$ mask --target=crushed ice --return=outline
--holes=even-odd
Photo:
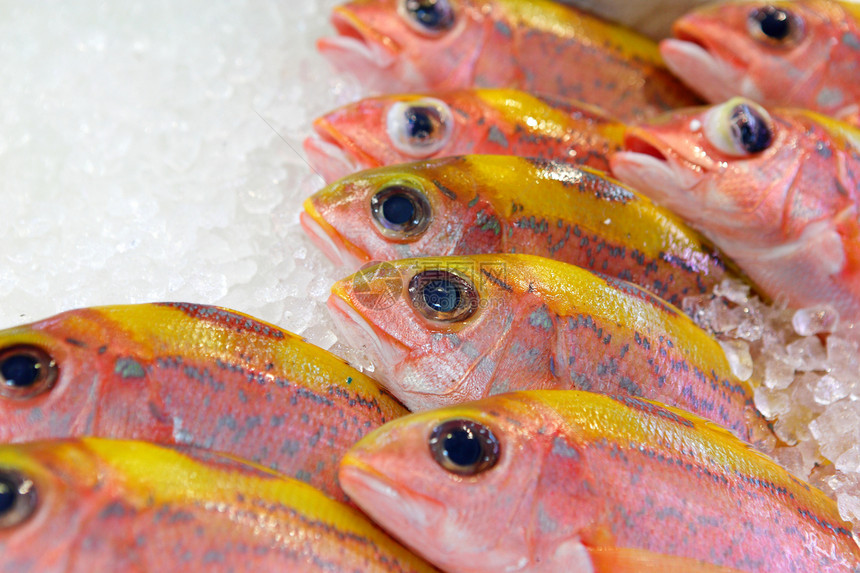
[[[774,432],[784,444],[776,449],[775,456],[781,464],[796,475],[809,481],[836,499],[842,517],[858,525],[860,521],[860,387],[860,364],[858,360],[858,346],[832,307],[826,305],[792,311],[779,302],[769,305],[749,292],[749,287],[728,279],[714,289],[714,294],[685,298],[683,308],[700,325],[718,338],[734,371],[740,378],[749,377],[750,382],[761,384],[753,390],[756,407],[770,420],[774,420]]]

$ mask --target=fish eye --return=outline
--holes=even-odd
[[[437,36],[451,29],[455,22],[454,10],[449,0],[404,0],[401,4],[401,13],[409,25],[417,31],[426,35]]]
[[[396,239],[404,239],[414,237],[424,232],[428,227],[431,217],[431,209],[425,194],[412,186],[401,184],[384,186],[372,196],[370,206],[372,215],[380,230],[384,235]]]
[[[49,390],[56,383],[58,372],[57,365],[50,355],[39,347],[28,345],[19,345],[0,350],[0,397],[23,400],[34,397]]]
[[[800,39],[802,32],[802,21],[790,11],[770,5],[754,9],[750,14],[748,20],[749,32],[753,38],[772,44],[780,44],[785,45],[793,43]]]
[[[460,475],[473,476],[491,469],[498,461],[500,454],[500,445],[497,439],[489,428],[479,423],[465,419],[455,419],[446,421],[438,425],[432,430],[429,440],[430,450],[436,462],[447,471]]]
[[[479,297],[473,285],[465,279],[449,271],[437,270],[428,270],[416,274],[409,283],[409,292],[413,307],[425,317],[431,320],[443,322],[457,322],[465,320],[474,314],[478,307]]]
[[[386,126],[389,137],[395,148],[407,155],[417,158],[426,158],[441,150],[448,142],[451,136],[453,121],[451,111],[444,102],[434,98],[426,98],[407,102],[398,102],[390,107],[386,120]]]
[[[0,530],[18,525],[30,517],[33,513],[36,507],[37,496],[33,481],[22,476],[18,473],[6,470],[0,470]]]
[[[708,111],[704,119],[704,135],[711,144],[720,151],[730,156],[741,157],[758,153],[768,148],[773,140],[773,123],[768,113],[760,106],[748,100],[741,98],[735,98]]]

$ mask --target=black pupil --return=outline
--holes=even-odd
[[[0,517],[13,509],[18,493],[17,485],[5,478],[0,475]]]
[[[413,220],[415,216],[415,205],[410,199],[402,195],[392,195],[384,200],[382,204],[382,213],[385,220],[394,225],[403,225]]]
[[[436,30],[450,27],[451,21],[451,12],[447,0],[407,0],[406,7],[409,13],[421,24],[426,28]]]
[[[789,14],[785,11],[772,6],[768,6],[758,11],[755,16],[759,23],[762,33],[768,37],[777,40],[782,40],[788,37],[790,33],[790,21]]]
[[[426,304],[433,310],[437,312],[444,313],[452,312],[459,306],[461,297],[460,290],[457,285],[445,280],[437,280],[429,281],[423,288],[423,297]]]
[[[748,105],[741,105],[736,108],[733,113],[731,118],[734,126],[737,130],[740,142],[744,149],[750,153],[756,153],[768,148],[771,142],[771,135],[770,130],[766,122],[755,112]]]
[[[0,365],[0,374],[7,386],[22,387],[30,386],[36,382],[39,376],[40,366],[38,359],[30,355],[24,354],[19,354],[6,358]]]
[[[433,136],[435,129],[434,123],[428,111],[423,108],[415,108],[407,110],[406,114],[407,126],[407,134],[411,139],[415,139],[422,142]]]
[[[455,429],[446,436],[443,443],[446,454],[448,458],[452,463],[462,467],[472,466],[478,463],[482,456],[482,449],[481,444],[473,432],[465,429]]]

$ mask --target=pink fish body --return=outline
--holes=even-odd
[[[445,570],[473,573],[505,571],[587,573],[681,573],[724,571],[823,573],[856,572],[860,566],[860,550],[832,500],[716,426],[686,412],[644,400],[585,392],[547,390],[504,394],[453,407],[405,416],[370,433],[344,456],[339,477],[348,494],[380,524],[406,544]],[[604,555],[623,557],[607,564]],[[638,553],[642,560],[624,560]]]
[[[609,167],[608,155],[622,147],[624,125],[593,106],[579,102],[565,102],[512,89],[466,89],[434,93],[389,95],[367,98],[332,111],[314,121],[315,134],[306,139],[304,146],[310,162],[328,183],[357,171],[411,161],[467,154],[502,154],[561,160],[606,171]]]
[[[236,312],[212,306],[178,303],[109,306],[69,311],[32,324],[0,331],[0,442],[17,442],[88,435],[110,438],[141,439],[168,445],[187,445],[229,452],[302,480],[341,500],[343,495],[335,480],[336,466],[344,450],[372,428],[407,411],[369,379],[337,357],[277,327]]]
[[[665,110],[695,103],[696,98],[665,69],[656,44],[647,38],[568,7],[544,0],[437,0],[433,2],[390,0],[357,0],[335,8],[331,21],[339,35],[319,40],[318,48],[337,68],[359,76],[363,84],[391,90],[437,90],[473,87],[509,87],[580,100],[603,108],[623,120],[648,117]]]
[[[812,112],[786,109],[767,110],[748,100],[736,98],[718,106],[678,111],[645,125],[628,130],[624,151],[612,156],[613,175],[684,218],[721,248],[764,292],[774,298],[785,297],[794,308],[831,303],[848,323],[860,320],[860,225],[857,220],[860,197],[860,130]]]
[[[829,0],[767,1],[726,2],[703,7],[679,19],[673,27],[675,39],[664,40],[660,46],[666,65],[680,78],[709,101],[719,103],[733,96],[745,96],[765,105],[805,108],[856,123],[860,116],[860,8],[856,4]]]

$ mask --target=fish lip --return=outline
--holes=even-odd
[[[341,178],[362,170],[378,167],[379,163],[370,156],[360,150],[350,139],[343,136],[327,118],[321,117],[312,122],[314,133],[305,139],[303,146],[313,168],[322,175],[326,183],[331,183]]]
[[[650,156],[657,160],[668,162],[666,154],[661,150],[661,143],[659,139],[652,135],[647,131],[638,129],[634,127],[630,127],[625,132],[623,145],[625,152],[636,153]]]
[[[344,6],[338,6],[333,9],[330,21],[337,34],[333,36],[320,38],[317,42],[317,48],[324,55],[335,55],[339,53],[347,53],[359,56],[369,64],[380,69],[390,68],[397,60],[400,50],[399,46],[390,38],[380,34],[364,24],[354,13]]]
[[[395,384],[391,375],[395,368],[405,360],[409,352],[407,347],[398,340],[383,332],[361,315],[346,294],[340,284],[336,282],[326,304],[335,321],[336,326],[346,340],[355,339],[358,332],[363,333],[362,339],[350,341],[355,345],[364,349],[368,354],[376,369],[375,376],[379,382],[400,399],[399,385]]]
[[[301,226],[311,240],[334,264],[355,270],[370,259],[357,247],[340,235],[319,213],[313,203],[313,198],[309,197],[304,204],[304,209],[299,216]]]
[[[409,524],[415,529],[427,531],[432,527],[436,527],[446,515],[446,508],[437,500],[410,490],[403,486],[395,487],[392,480],[364,462],[351,453],[346,453],[342,459],[339,471],[338,480],[351,499],[356,500],[350,492],[358,488],[392,500],[388,507],[398,507],[398,512],[379,512],[387,518],[401,521],[401,525]],[[372,515],[373,510],[378,510],[378,501],[374,500],[373,506],[363,509]],[[398,527],[393,528],[386,524],[386,529],[395,533],[402,528]],[[416,503],[419,499],[423,503]]]

